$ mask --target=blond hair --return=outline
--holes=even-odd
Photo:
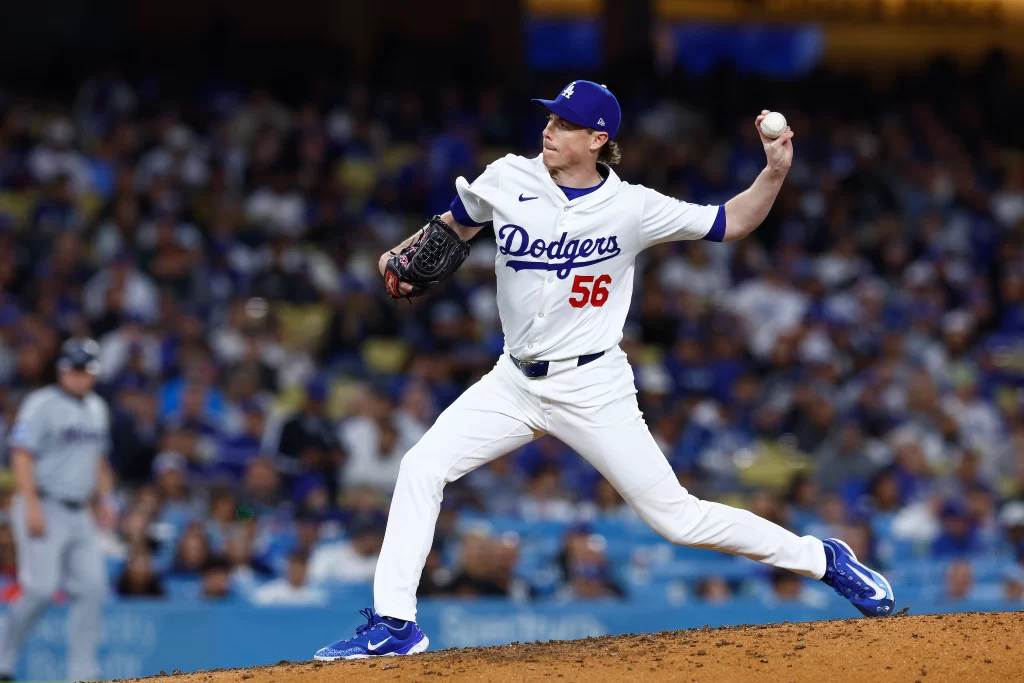
[[[598,161],[610,165],[618,164],[621,160],[621,152],[618,143],[614,140],[610,139],[599,149]]]
[[[621,152],[617,142],[609,137],[604,145],[600,148],[597,161],[609,165],[613,165],[618,164],[621,160]],[[587,132],[591,134],[597,131],[592,128],[586,128]]]

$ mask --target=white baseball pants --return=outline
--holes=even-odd
[[[555,436],[590,462],[653,529],[673,543],[736,554],[817,579],[824,575],[826,559],[821,540],[810,536],[800,537],[747,511],[697,499],[682,487],[649,431],[636,402],[633,373],[624,352],[616,347],[594,362],[536,379],[527,379],[504,354],[491,371],[446,409],[422,439],[404,457],[392,502],[383,546],[377,563],[374,586],[375,611],[381,615],[412,621],[416,620],[416,591],[433,538],[444,485],[546,433]]]

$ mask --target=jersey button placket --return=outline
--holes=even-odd
[[[558,222],[558,227],[562,229],[563,232],[566,232],[565,227],[567,223],[569,216],[563,216]],[[554,277],[549,275],[547,279],[548,284],[554,282]],[[566,205],[564,208],[564,212],[568,213],[572,207]]]
[[[549,274],[545,280],[545,284],[542,288],[542,295],[539,304],[539,309],[531,326],[533,328],[534,340],[538,339],[536,335],[542,334],[541,322],[545,317],[544,309],[548,306],[549,288],[545,285],[551,285],[554,281],[554,277]],[[553,239],[558,239],[558,229],[563,229],[566,224],[567,217],[563,217],[559,219],[556,217],[557,228]],[[565,206],[563,211],[567,212],[570,210],[570,206]],[[528,344],[529,349],[533,348],[533,344]],[[550,258],[548,261],[550,265]]]

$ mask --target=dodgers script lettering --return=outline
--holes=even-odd
[[[567,239],[569,233],[563,232],[558,240],[549,243],[542,239],[532,240],[527,230],[521,226],[507,224],[498,229],[499,254],[517,257],[529,256],[538,259],[545,257],[550,261],[524,260],[508,260],[505,265],[517,271],[532,269],[555,271],[559,279],[566,279],[571,270],[599,263],[618,256],[621,252],[615,235],[593,239]]]

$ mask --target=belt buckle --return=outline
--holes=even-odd
[[[539,368],[546,365],[547,361],[524,361],[511,356],[512,360],[521,373],[528,378],[535,378],[535,373],[534,368]]]

